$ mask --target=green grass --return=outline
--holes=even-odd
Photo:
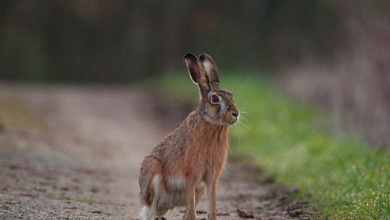
[[[332,219],[390,219],[390,158],[388,153],[377,150],[369,150],[362,141],[345,138],[335,137],[330,130],[327,121],[327,117],[315,108],[296,104],[278,91],[271,80],[255,78],[251,76],[229,74],[221,76],[222,87],[231,91],[235,94],[235,99],[242,113],[241,122],[231,128],[232,141],[231,145],[232,153],[238,155],[246,157],[265,169],[268,174],[275,176],[278,182],[290,187],[299,187],[303,193],[311,195],[311,200],[318,205],[322,212],[322,218],[328,217]],[[197,90],[185,73],[179,77],[175,75],[162,77],[157,83],[168,93],[178,97],[185,101],[197,101]]]

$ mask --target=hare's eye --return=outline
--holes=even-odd
[[[218,103],[219,101],[219,97],[216,95],[212,95],[211,98],[211,103],[214,104]]]

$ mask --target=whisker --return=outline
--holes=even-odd
[[[239,126],[237,126],[237,122],[235,125],[234,123],[233,129],[238,133],[237,138],[238,143],[238,147],[241,147],[241,138]]]
[[[240,125],[242,125],[250,131],[256,133],[256,130],[252,128],[246,124],[241,120],[239,121]]]
[[[244,111],[240,111],[240,114],[248,114],[248,112]]]

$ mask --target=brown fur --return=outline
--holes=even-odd
[[[150,218],[151,213],[159,218],[163,216],[168,210],[178,206],[187,205],[187,211],[183,219],[195,220],[195,207],[200,198],[203,194],[205,188],[202,184],[206,185],[209,202],[209,210],[208,215],[209,219],[216,220],[216,189],[220,175],[226,163],[229,145],[229,125],[235,123],[238,119],[238,110],[233,101],[231,93],[219,88],[219,80],[218,75],[208,76],[210,74],[217,74],[217,70],[214,62],[208,55],[202,55],[201,60],[192,54],[187,54],[185,58],[191,77],[199,87],[201,97],[199,107],[194,111],[182,122],[178,128],[160,142],[144,159],[141,165],[139,181],[141,190],[141,199],[144,205],[149,208],[155,205],[155,210],[149,212],[147,217]],[[210,104],[209,96],[218,95],[222,100],[217,104]],[[210,61],[214,69],[209,73],[203,64]],[[185,202],[181,199],[184,194]],[[215,80],[210,82],[210,78]],[[154,188],[157,184],[158,189]]]

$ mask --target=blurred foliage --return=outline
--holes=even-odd
[[[388,96],[390,89],[390,1],[386,0],[359,1],[351,0],[283,0],[187,1],[172,0],[162,1],[87,0],[83,1],[71,0],[24,0],[18,1],[0,0],[0,80],[61,81],[86,82],[127,82],[183,68],[182,57],[185,52],[199,53],[206,52],[212,55],[220,67],[231,71],[240,70],[256,70],[251,72],[255,74],[265,74],[284,73],[292,78],[286,78],[287,83],[299,81],[295,87],[302,91],[298,97],[308,94],[326,105],[334,113],[337,122],[349,117],[367,139],[371,146],[386,147],[390,150],[389,125],[390,102]],[[329,84],[325,84],[320,74],[327,75]],[[303,73],[300,79],[297,73]]]
[[[255,77],[247,72],[232,72],[228,74],[221,74],[221,83],[222,87],[234,93],[234,98],[241,112],[240,121],[235,125],[231,126],[231,152],[236,155],[245,156],[265,170],[266,175],[275,176],[278,182],[293,188],[297,188],[305,195],[310,195],[307,199],[318,205],[322,213],[319,219],[390,219],[390,156],[381,150],[369,151],[361,140],[346,138],[340,138],[332,135],[329,119],[314,107],[306,105],[298,105],[277,90],[275,83],[272,79]],[[192,101],[196,102],[198,95],[196,85],[191,88],[182,86],[190,84],[190,80],[185,74],[174,77],[164,77],[154,82],[155,89],[158,82],[163,91],[173,95],[185,102]]]
[[[350,135],[363,136],[370,147],[375,148],[386,148],[390,151],[390,47],[390,1],[377,0],[371,1],[355,1],[345,0],[337,3],[343,14],[343,27],[344,37],[342,42],[347,50],[340,51],[331,63],[322,63],[309,57],[299,65],[289,66],[284,71],[283,78],[284,83],[283,87],[298,100],[315,102],[332,114],[334,125],[333,132],[340,136]]]
[[[181,56],[188,51],[199,53],[206,52],[212,54],[224,68],[268,69],[276,67],[279,62],[298,62],[303,53],[308,51],[315,56],[328,59],[337,47],[341,24],[336,6],[333,1],[319,0],[305,0],[291,1],[287,0],[237,1],[181,1],[177,0],[161,1],[108,1],[98,0],[94,1],[58,0],[19,1],[1,0],[0,5],[0,78],[20,80],[59,80],[108,82],[113,81],[127,81],[168,71],[181,67]]]

